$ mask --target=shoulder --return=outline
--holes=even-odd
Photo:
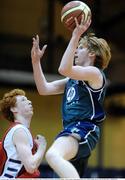
[[[94,66],[88,66],[86,67],[85,67],[84,71],[86,76],[86,80],[91,83],[97,83],[101,81],[102,83],[103,79],[103,75],[101,70]]]
[[[13,141],[15,145],[17,142],[25,141],[28,141],[29,137],[32,137],[30,132],[29,129],[22,125],[16,125],[13,130]]]
[[[87,71],[91,74],[97,75],[102,74],[102,70],[94,66],[87,66],[85,67],[86,71]]]
[[[29,130],[27,127],[21,124],[17,124],[13,126],[10,130],[10,131],[15,132],[18,130],[23,131],[24,131],[28,132]]]
[[[96,67],[91,67],[91,77],[89,81],[88,82],[89,85],[94,89],[98,89],[102,88],[106,81],[106,80],[104,72]]]
[[[9,125],[11,126],[6,130],[5,135],[9,135],[9,136],[14,133],[17,129],[27,129],[24,125],[20,124],[11,124],[13,125]]]

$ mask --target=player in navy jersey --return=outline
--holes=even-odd
[[[92,151],[95,147],[99,139],[100,134],[99,125],[105,117],[105,113],[103,107],[103,103],[105,95],[106,87],[106,80],[103,71],[108,65],[111,57],[110,48],[106,41],[101,38],[97,38],[94,34],[84,35],[84,34],[90,25],[91,21],[92,20],[88,20],[83,26],[82,19],[79,25],[77,19],[75,19],[76,23],[76,27],[73,32],[67,48],[63,56],[58,70],[60,74],[66,77],[64,79],[51,82],[47,82],[41,67],[40,60],[42,57],[47,46],[46,44],[40,51],[39,44],[39,36],[37,35],[33,40],[33,45],[31,53],[34,77],[38,91],[40,95],[52,95],[64,93],[62,104],[62,109],[63,129],[57,136],[54,142],[47,152],[46,157],[48,163],[58,175],[59,177],[66,178],[78,178],[82,176],[81,172],[84,171],[87,162],[90,155]],[[82,166],[79,164],[82,163]]]

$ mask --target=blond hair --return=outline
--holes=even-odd
[[[109,46],[107,42],[102,38],[98,38],[92,33],[91,33],[87,35],[83,37],[82,37],[79,43],[86,44],[90,52],[94,51],[94,52],[96,55],[96,57],[94,65],[98,67],[98,68],[105,69],[108,65],[111,58],[111,51]]]
[[[5,93],[1,101],[0,102],[0,110],[5,118],[10,121],[14,121],[14,116],[11,110],[11,107],[14,107],[16,102],[16,96],[20,95],[25,96],[25,91],[24,91],[21,89],[14,89],[7,93]]]

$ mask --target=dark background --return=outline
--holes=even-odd
[[[36,104],[36,109],[39,103],[39,112],[41,112],[43,118],[43,113],[47,112],[46,114],[53,116],[57,110],[56,104],[58,104],[57,99],[52,98],[52,97],[44,99],[43,97],[39,98],[34,81],[33,76],[30,53],[32,45],[32,37],[38,33],[40,37],[40,46],[46,43],[49,45],[44,56],[44,60],[41,62],[46,76],[49,81],[59,78],[58,68],[61,58],[69,40],[71,33],[64,28],[60,21],[60,12],[63,5],[70,1],[54,0],[3,0],[0,5],[0,90],[3,95],[3,89],[17,87],[25,88],[29,93],[31,97]],[[106,98],[106,102],[105,104],[108,116],[106,122],[102,128],[102,138],[97,149],[96,162],[94,168],[89,168],[86,174],[86,177],[125,177],[125,166],[124,153],[125,149],[124,145],[125,109],[125,44],[125,0],[85,0],[84,2],[88,4],[92,11],[92,23],[90,28],[97,36],[105,38],[110,44],[112,54],[112,58],[109,66],[105,72],[109,83]],[[45,120],[43,125],[45,132],[45,136],[48,137],[48,142],[52,143],[49,136],[54,137],[55,128],[48,136],[47,127],[50,122]],[[51,177],[51,169],[46,164],[42,167],[43,175],[41,176]],[[41,127],[36,123],[34,123],[34,128],[36,131]],[[35,118],[39,120],[39,113],[36,113]],[[52,119],[51,118],[44,115],[44,119]],[[50,105],[50,103],[52,112],[47,109]],[[56,107],[54,111],[52,108]],[[54,128],[59,126],[55,125]],[[110,147],[112,143],[113,147]]]
[[[0,12],[0,70],[14,70],[19,71],[32,72],[30,57],[30,51],[32,43],[32,38],[34,34],[39,33],[41,40],[41,44],[48,43],[48,49],[46,53],[45,58],[46,59],[43,63],[43,67],[46,73],[58,74],[57,71],[60,60],[65,49],[68,41],[64,36],[69,32],[64,29],[65,34],[64,34],[60,34],[60,30],[55,32],[55,26],[62,26],[56,22],[58,15],[58,21],[60,21],[60,14],[57,14],[56,8],[58,8],[57,3],[61,6],[70,1],[55,0],[37,1],[38,6],[40,6],[44,8],[44,14],[42,14],[43,8],[39,9],[41,16],[34,13],[37,11],[37,7],[35,7],[35,1],[28,1],[31,3],[25,3],[22,1],[17,1],[12,0],[10,4],[9,0],[1,1]],[[124,83],[125,55],[125,42],[124,44],[125,36],[125,1],[121,0],[117,1],[118,0],[85,0],[84,2],[88,4],[92,11],[92,22],[91,29],[95,32],[97,36],[103,37],[110,43],[112,52],[112,60],[109,67],[107,71],[112,83]],[[36,25],[32,23],[33,18],[35,19],[35,15],[37,21]],[[25,32],[25,28],[30,28],[30,32]],[[36,33],[34,27],[36,26]],[[26,27],[27,24],[30,27]],[[43,6],[45,3],[45,8]],[[23,13],[24,10],[25,16]],[[30,13],[30,16],[27,15]],[[35,24],[35,20],[33,21]],[[21,27],[19,30],[19,26]]]

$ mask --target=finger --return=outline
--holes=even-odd
[[[81,25],[85,24],[84,23],[84,15],[82,15],[81,21]]]
[[[89,27],[91,23],[91,19],[87,20],[86,26]]]
[[[36,42],[35,38],[32,38],[33,42],[32,41],[33,47],[35,47]]]
[[[89,15],[87,19],[87,23],[90,23],[91,21],[91,15]]]
[[[46,50],[47,46],[48,45],[44,45],[42,49],[44,52]]]
[[[36,39],[38,44],[39,44],[39,37],[40,36],[36,35]]]
[[[39,45],[36,40],[34,41],[33,42],[33,47],[34,49],[38,49],[39,47]]]
[[[89,22],[89,26],[90,25],[92,21],[90,17],[88,24]]]
[[[79,25],[77,18],[75,16],[74,20],[75,20],[76,27],[80,26]]]
[[[35,38],[33,36],[32,40],[35,41]]]
[[[38,139],[42,136],[40,135],[38,135],[37,134],[36,139]]]
[[[44,45],[41,50],[41,55],[42,57],[46,49],[47,45]]]
[[[36,40],[33,36],[32,41],[33,39],[33,46],[36,46]]]

